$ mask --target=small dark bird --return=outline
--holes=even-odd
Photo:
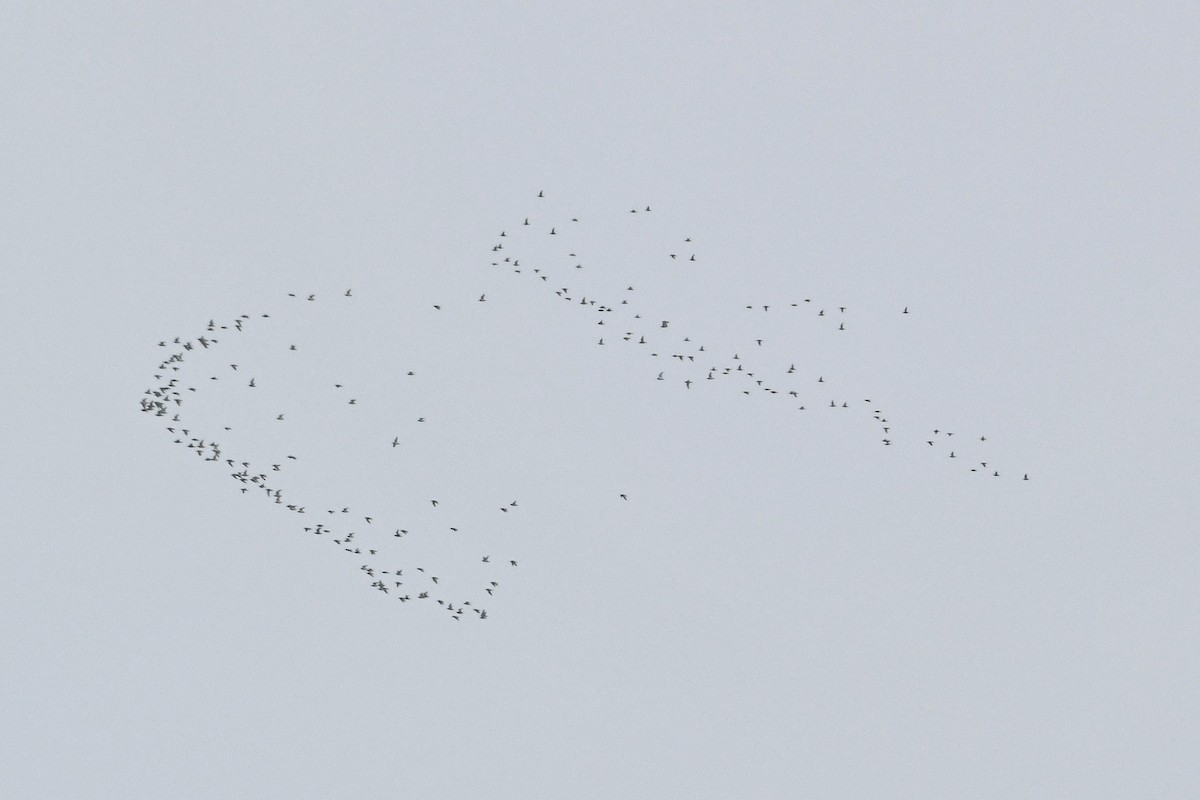
[[[345,293],[346,298],[351,296],[351,289],[347,289]]]

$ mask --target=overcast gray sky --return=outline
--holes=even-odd
[[[1200,227],[1195,5],[1144,3],[379,4],[7,4],[0,18],[0,245],[4,435],[0,495],[8,530],[0,571],[0,795],[17,798],[325,798],[369,794],[438,798],[1194,797],[1200,789],[1200,662],[1195,479]],[[294,453],[278,484],[318,519],[337,504],[416,532],[402,540],[357,523],[407,575],[422,561],[475,593],[499,576],[482,621],[372,590],[358,559],[302,528],[310,523],[195,457],[138,406],[174,336],[186,341],[247,313],[244,329],[187,358],[188,424],[258,468]],[[742,363],[768,391],[722,370]],[[246,363],[262,385],[241,384]]]

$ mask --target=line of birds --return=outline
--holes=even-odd
[[[154,385],[146,389],[140,401],[141,411],[166,420],[165,429],[175,443],[208,462],[231,469],[230,476],[240,484],[241,494],[254,493],[295,514],[320,513],[285,494],[286,462],[300,460],[295,453],[287,453],[277,464],[232,458],[223,445],[210,435],[200,435],[185,415],[185,399],[189,407],[199,385],[193,385],[191,372],[203,364],[187,369],[206,351],[224,350],[229,344],[226,335],[241,336],[252,330],[252,315],[244,314],[224,325],[210,319],[203,334],[192,339],[177,337],[157,343],[160,347],[174,349],[157,366]],[[320,536],[360,562],[359,572],[370,579],[370,587],[402,602],[427,600],[444,609],[452,619],[488,619],[488,610],[481,598],[494,598],[501,586],[499,572],[494,573],[479,588],[480,596],[460,600],[441,593],[443,575],[436,575],[425,565],[398,565],[394,556],[385,554],[388,539],[400,539],[427,532],[403,523],[376,526],[376,514],[360,515],[365,529],[348,521],[361,519],[349,506],[323,509],[327,515],[336,515],[340,523],[318,522],[302,526],[305,533]],[[245,377],[244,363],[228,363],[228,379],[234,377],[246,392],[262,388],[258,376]],[[491,554],[483,553],[477,563],[513,569],[520,565],[516,558],[493,559]],[[518,500],[512,500],[498,507],[505,515],[518,508]],[[317,295],[288,293],[288,297],[317,303]],[[448,533],[458,534],[461,523],[444,527]],[[441,508],[440,499],[429,499],[430,509]],[[286,422],[286,411],[275,415],[275,421]],[[392,437],[391,448],[400,446],[400,436]],[[348,398],[346,405],[357,405],[357,398]],[[219,375],[208,375],[209,382],[222,379]],[[286,351],[297,352],[297,346],[291,343]],[[270,314],[260,313],[258,319],[270,319]],[[346,387],[341,383],[334,383],[335,391]],[[355,297],[349,288],[342,297]],[[423,415],[416,422],[426,422]]]
[[[514,275],[530,278],[554,296],[592,315],[595,326],[617,327],[617,333],[597,336],[596,346],[627,345],[651,358],[666,362],[665,368],[655,370],[656,381],[669,381],[687,390],[730,382],[744,396],[773,396],[791,402],[795,410],[804,411],[821,407],[849,410],[860,402],[831,393],[827,370],[797,367],[798,358],[790,361],[786,371],[772,372],[769,367],[750,367],[746,349],[726,348],[722,355],[687,336],[674,334],[670,319],[640,311],[630,302],[638,295],[633,283],[626,283],[621,298],[596,296],[596,290],[573,289],[562,283],[575,283],[590,261],[579,249],[544,236],[562,236],[561,231],[587,226],[572,214],[568,222],[552,219],[542,220],[537,212],[523,216],[520,226],[500,230],[490,249],[489,267],[507,269]],[[814,305],[810,296],[781,303],[755,302],[744,304],[744,310],[766,314],[775,308],[788,312],[815,308],[814,320],[837,320],[837,328],[825,328],[830,333],[846,333],[849,307],[843,304]],[[879,403],[865,397],[861,401],[879,430],[881,445],[889,447],[901,441]],[[686,252],[689,263],[697,261],[696,245],[692,236],[679,237],[677,253],[664,250],[656,256],[666,263],[677,260]],[[1001,477],[1000,468],[985,458],[971,462],[966,471]],[[956,433],[939,428],[933,429],[934,440],[906,436],[906,442],[923,441],[936,448],[940,436],[948,442]],[[811,399],[817,385],[827,392],[828,406]],[[750,352],[762,351],[767,336],[755,336]],[[651,206],[629,208],[630,214],[650,214]],[[949,450],[948,458],[959,459],[961,447]],[[896,314],[910,315],[910,306],[904,305]],[[968,437],[986,443],[986,434]],[[1029,481],[1028,472],[1019,472],[1022,480]],[[486,292],[479,296],[480,303],[486,300]],[[539,191],[538,198],[545,199],[544,191]]]

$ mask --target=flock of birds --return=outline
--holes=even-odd
[[[381,596],[437,607],[454,619],[488,619],[488,608],[520,563],[516,557],[480,551],[473,556],[475,584],[449,591],[445,569],[396,557],[393,552],[410,538],[433,532],[407,521],[384,522],[380,514],[343,505],[319,508],[292,496],[287,483],[288,469],[300,458],[293,452],[253,461],[233,453],[218,441],[224,433],[202,432],[190,417],[192,401],[206,380],[234,383],[244,393],[262,389],[254,368],[236,355],[236,343],[272,315],[261,311],[221,323],[210,319],[201,335],[160,341],[157,345],[169,351],[156,367],[154,384],[143,392],[140,410],[161,420],[172,441],[208,463],[227,469],[243,494],[252,494],[304,519],[303,532],[325,539],[358,564],[358,571]],[[651,361],[647,377],[689,392],[720,387],[744,396],[769,398],[789,410],[811,413],[860,411],[878,428],[881,446],[891,447],[900,439],[883,408],[871,398],[850,398],[820,371],[793,360],[774,368],[763,358],[765,335],[746,342],[744,349],[708,346],[697,337],[677,331],[671,320],[642,311],[634,283],[624,283],[608,297],[595,294],[604,288],[574,289],[593,265],[584,249],[568,244],[573,226],[584,226],[579,217],[545,218],[537,206],[510,228],[501,229],[490,246],[489,269],[504,270],[544,292],[546,297],[578,309],[581,321],[594,328],[593,346],[624,348]],[[989,441],[985,433],[958,433],[938,426],[918,440],[962,464],[967,471],[995,479],[1014,476],[977,452]],[[846,305],[813,303],[810,297],[782,303],[745,303],[743,310],[755,314],[806,313],[831,335],[844,335],[849,321]],[[649,255],[649,261],[695,263],[698,254],[693,237],[683,236],[662,253]],[[469,302],[492,303],[487,286],[483,291],[433,306],[435,313],[450,313]],[[436,498],[426,498],[427,509],[453,522],[453,511]],[[287,300],[302,305],[328,301],[314,293],[290,292]],[[508,500],[497,507],[505,516],[519,509],[518,500]],[[649,206],[628,209],[631,220],[654,213]],[[462,522],[438,526],[440,532],[459,533]],[[234,362],[226,358],[218,369],[211,362],[232,349]],[[346,289],[335,301],[354,301],[354,289]],[[385,444],[398,448],[401,439],[394,435]],[[356,406],[358,398],[344,396],[345,406]],[[286,409],[275,416],[275,421],[286,422]],[[628,502],[628,494],[619,492],[614,500]],[[288,344],[287,351],[297,352],[297,344]],[[194,375],[206,369],[219,374]],[[894,313],[907,316],[908,306]]]

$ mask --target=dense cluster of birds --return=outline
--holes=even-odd
[[[571,230],[587,225],[577,216],[554,217],[548,205],[536,206],[515,225],[501,230],[491,244],[487,265],[529,282],[549,299],[577,307],[582,322],[595,327],[594,346],[623,348],[650,361],[646,377],[689,392],[718,388],[748,397],[766,397],[795,412],[858,413],[878,428],[880,445],[889,447],[901,440],[881,403],[868,398],[852,398],[821,370],[799,358],[774,368],[763,358],[765,334],[746,342],[743,349],[707,345],[698,337],[678,331],[671,320],[642,309],[634,283],[623,283],[618,295],[597,296],[597,287],[572,289],[593,266],[583,248],[569,244]],[[203,434],[189,418],[190,401],[204,382],[192,374],[210,365],[211,358],[234,349],[230,340],[244,337],[272,315],[261,311],[225,321],[210,320],[199,335],[159,341],[166,351],[140,401],[141,410],[162,421],[173,442],[207,462],[227,469],[243,494],[254,494],[290,513],[304,516],[303,532],[323,538],[358,564],[358,571],[382,596],[442,608],[451,619],[487,619],[489,606],[519,563],[517,558],[481,552],[472,558],[487,572],[466,597],[447,594],[444,570],[398,558],[391,553],[409,537],[421,533],[412,522],[384,521],[380,514],[343,505],[319,509],[290,494],[286,481],[288,467],[300,457],[293,453],[254,462],[228,451],[210,431]],[[983,432],[960,433],[937,426],[918,437],[906,433],[905,442],[918,442],[976,474],[1029,480],[1028,473],[1003,470],[980,452],[989,440]],[[802,314],[817,322],[828,335],[853,335],[847,304],[816,302],[804,297],[782,302],[743,302],[742,311],[757,315]],[[246,392],[260,388],[259,377],[240,358],[236,364],[224,359],[223,374],[207,375],[207,380],[232,382]],[[669,262],[696,262],[700,252],[693,236],[678,236],[673,246],[648,258]],[[308,292],[287,292],[289,303],[354,302],[353,288],[331,298]],[[432,306],[436,312],[489,301],[487,287],[483,290]],[[453,521],[453,511],[431,497],[427,507]],[[627,210],[631,220],[653,214],[651,206],[641,205]],[[518,510],[517,499],[497,506],[504,515]],[[908,305],[894,309],[898,317],[911,314]],[[346,406],[356,406],[358,397],[344,397]],[[282,410],[274,418],[285,423],[288,411]],[[393,435],[388,445],[397,448],[401,438]],[[614,500],[629,501],[628,493],[618,493]],[[459,533],[459,524],[443,526],[451,532]],[[537,203],[545,202],[545,193],[538,191]],[[297,344],[288,344],[286,351],[297,352]]]

